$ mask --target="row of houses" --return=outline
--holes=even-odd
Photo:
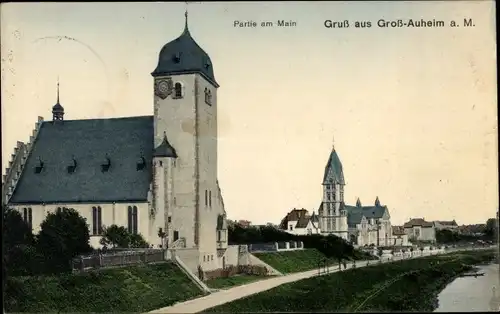
[[[455,220],[451,221],[427,221],[423,218],[413,218],[401,226],[391,226],[392,232],[388,239],[384,237],[384,241],[381,241],[380,233],[381,229],[382,219],[374,218],[372,214],[361,211],[358,216],[351,219],[352,221],[356,220],[355,227],[362,235],[365,230],[374,230],[380,234],[372,236],[373,232],[368,232],[368,236],[364,237],[352,238],[350,242],[359,246],[371,245],[394,246],[404,246],[409,245],[411,241],[421,241],[436,242],[436,230],[458,230],[459,228]],[[318,217],[314,211],[310,214],[305,208],[299,209],[293,208],[282,220],[278,228],[293,235],[322,234]]]

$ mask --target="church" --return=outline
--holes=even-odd
[[[153,115],[102,119],[64,120],[65,109],[59,99],[59,85],[56,104],[52,108],[52,118],[49,122],[39,117],[29,143],[18,142],[6,173],[3,177],[3,204],[18,210],[35,233],[40,230],[40,225],[48,213],[64,207],[76,209],[87,221],[90,230],[92,247],[98,247],[104,228],[111,225],[125,226],[132,233],[140,234],[154,247],[197,249],[204,269],[218,269],[227,246],[227,231],[226,214],[217,175],[217,109],[217,91],[219,87],[210,57],[196,42],[189,32],[187,14],[184,29],[180,36],[164,45],[159,54],[157,66],[152,73]]]
[[[384,246],[390,246],[395,244],[390,219],[390,215],[387,206],[381,204],[377,196],[373,206],[362,206],[361,202],[358,197],[356,206],[346,205],[344,201],[344,192],[345,182],[342,164],[334,146],[332,149],[330,155],[324,170],[324,174],[322,182],[323,197],[318,212],[319,227],[321,234],[325,235],[332,234],[342,238],[357,246],[365,246],[369,245]]]

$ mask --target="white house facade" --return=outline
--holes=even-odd
[[[199,262],[207,270],[219,268],[227,245],[227,231],[226,214],[217,176],[217,109],[217,91],[219,86],[215,78],[211,59],[193,39],[188,29],[186,13],[186,22],[183,33],[176,39],[164,45],[160,52],[156,69],[151,73],[154,115],[106,119],[64,120],[64,107],[59,103],[59,86],[56,105],[52,107],[52,121],[44,121],[40,116],[28,144],[18,143],[3,182],[3,203],[18,210],[36,233],[48,213],[64,207],[76,209],[87,221],[91,235],[91,245],[97,248],[104,227],[114,224],[127,227],[130,232],[141,234],[147,242],[156,247],[165,245],[171,248],[190,248],[198,250]]]
[[[427,221],[423,218],[413,218],[404,224],[404,231],[408,236],[410,242],[415,241],[419,241],[436,242],[436,230],[433,223]]]
[[[405,232],[403,226],[393,226],[393,232],[394,246],[406,246],[410,245],[408,238],[408,236]]]
[[[360,199],[358,198],[355,206],[344,205],[348,215],[349,237],[351,242],[359,246],[368,246],[372,245],[377,246],[390,246],[394,245],[394,239],[390,217],[391,219],[387,206],[381,204],[377,196],[373,206],[362,206]]]
[[[319,225],[319,220],[317,215],[313,211],[312,215],[309,215],[308,211],[304,209],[294,209],[286,215],[281,222],[278,228],[290,234],[299,235],[303,235],[320,234],[321,232]]]

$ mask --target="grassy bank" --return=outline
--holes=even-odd
[[[322,266],[325,259],[328,266],[337,265],[339,263],[338,258],[326,258],[326,256],[317,249],[304,249],[304,250],[272,252],[252,253],[257,257],[275,269],[284,274],[306,271],[319,268],[320,262]],[[355,251],[353,255],[345,258],[349,260],[371,259],[373,257],[367,254],[361,252]]]
[[[275,269],[285,274],[289,273],[300,272],[318,268],[320,262],[324,261],[326,257],[322,253],[315,249],[304,249],[304,250],[276,252],[254,253],[254,255]],[[327,259],[327,263],[331,265],[334,264],[338,264],[338,260]]]
[[[143,312],[171,305],[176,302],[190,299],[202,295],[200,289],[172,263],[164,263],[160,264],[119,268],[79,274],[71,274],[49,277],[14,277],[8,278],[7,286],[4,296],[5,308],[6,312]]]
[[[493,252],[476,252],[458,253],[440,256],[435,256],[371,266],[340,272],[325,276],[315,277],[280,286],[273,289],[207,310],[206,312],[328,312],[336,311],[345,312],[394,311],[432,311],[437,306],[437,295],[444,287],[448,283],[458,275],[470,269],[474,265],[489,260],[493,257]]]
[[[250,275],[246,275],[242,274],[224,278],[218,278],[206,281],[207,286],[214,289],[222,289],[242,285],[256,281],[268,279],[273,276],[264,276]]]

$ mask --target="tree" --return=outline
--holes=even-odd
[[[2,207],[3,219],[2,226],[4,271],[11,276],[24,275],[33,275],[38,269],[39,255],[36,253],[34,237],[30,228],[25,222],[19,212],[13,209],[4,206]]]
[[[6,252],[17,245],[31,245],[34,243],[34,239],[31,228],[25,222],[19,212],[11,208],[5,207],[2,208],[3,216],[2,227],[3,247]]]
[[[106,246],[110,246],[114,248],[128,248],[130,243],[130,237],[127,229],[122,226],[112,225],[104,229],[104,233],[100,241],[100,244]]]
[[[130,247],[133,248],[148,248],[149,246],[149,245],[145,240],[141,234],[131,234],[129,238],[130,238]]]
[[[497,225],[497,221],[495,218],[491,218],[486,221],[485,235],[489,238],[493,238],[496,234]]]
[[[126,228],[122,226],[112,225],[104,229],[104,233],[99,243],[104,246],[110,246],[113,248],[146,248],[150,246],[145,240],[141,234],[130,234]]]
[[[38,248],[45,258],[45,272],[52,273],[71,271],[71,260],[75,257],[82,254],[89,253],[92,249],[89,244],[90,237],[89,230],[85,220],[75,209],[69,208],[59,208],[53,213],[49,213],[45,220],[41,223],[41,230],[38,236]]]
[[[161,243],[161,247],[164,248],[164,241],[167,235],[167,233],[162,230],[164,229],[160,228],[159,227],[158,234],[159,239],[160,237]]]

